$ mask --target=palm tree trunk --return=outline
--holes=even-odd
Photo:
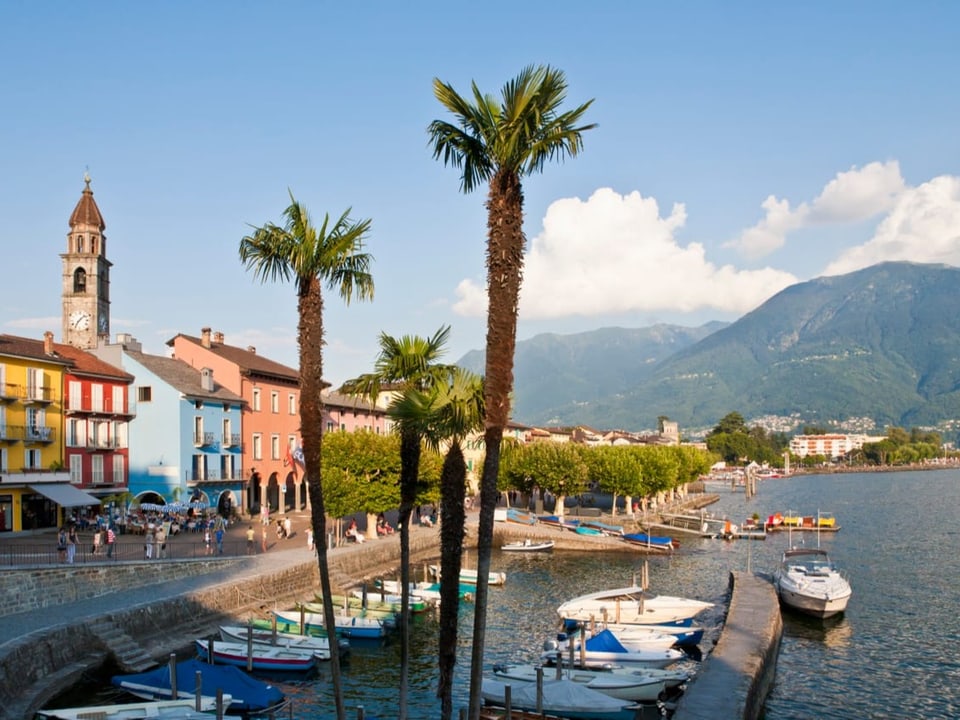
[[[459,579],[465,524],[466,466],[460,442],[453,441],[444,461],[441,477],[441,557],[439,651],[439,679],[437,695],[441,702],[441,720],[451,720],[453,716],[452,697],[453,678],[456,661],[459,603]]]
[[[485,436],[486,450],[481,481],[481,505],[478,535],[478,573],[473,641],[471,657],[469,720],[478,720],[480,712],[489,573],[492,554],[493,522],[497,499],[497,484],[502,438],[509,416],[510,393],[513,387],[513,370],[519,294],[522,277],[524,238],[522,227],[523,213],[523,196],[519,175],[501,170],[491,179],[487,202],[488,216],[487,280],[488,300],[485,382]]]
[[[320,281],[315,277],[303,284],[298,293],[298,333],[301,393],[301,432],[304,456],[304,472],[307,479],[311,503],[311,518],[317,550],[319,571],[324,610],[324,623],[330,639],[330,659],[331,677],[337,720],[346,720],[339,655],[336,649],[337,637],[329,568],[325,510],[321,475],[323,402],[322,395],[322,350],[323,340],[322,317],[323,302]]]
[[[400,641],[401,645],[399,703],[399,720],[407,720],[408,701],[410,637],[409,633],[410,575],[410,533],[409,522],[416,496],[421,446],[419,436],[415,430],[403,429],[401,433],[401,477],[399,519],[400,531],[401,594]]]

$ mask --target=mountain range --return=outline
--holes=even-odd
[[[516,343],[513,419],[521,423],[545,426],[589,425],[596,428],[633,430],[654,427],[660,415],[678,421],[683,429],[710,427],[733,410],[749,419],[775,415],[785,423],[848,426],[933,426],[960,416],[960,269],[951,266],[890,262],[843,275],[823,277],[790,286],[732,324],[716,322],[693,328],[665,324],[639,329],[607,328],[571,335],[546,334]],[[472,350],[457,364],[482,374],[484,353]]]

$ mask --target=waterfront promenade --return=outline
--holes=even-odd
[[[242,618],[284,599],[282,595],[294,599],[316,587],[316,560],[305,544],[306,514],[294,515],[294,537],[286,541],[272,537],[266,553],[243,555],[205,560],[114,561],[117,570],[108,569],[106,561],[71,567],[58,566],[51,571],[74,585],[89,573],[114,573],[125,567],[141,575],[155,576],[151,582],[92,597],[0,616],[0,718],[28,718],[56,693],[75,683],[83,673],[101,664],[109,651],[89,628],[105,617],[142,645],[156,662],[172,652],[189,645],[193,636],[228,618]],[[722,708],[722,717],[756,717],[772,674],[771,655],[775,661],[779,633],[779,610],[769,584],[751,575],[731,578],[733,589],[728,627],[737,633],[724,632],[702,673],[689,689],[675,716],[680,719],[721,717],[716,712]],[[399,553],[399,537],[395,534],[387,538],[337,547],[329,552],[334,585],[352,584],[395,567]],[[437,529],[413,526],[410,538],[414,557],[426,557],[439,552]],[[228,540],[245,549],[245,533],[249,523],[241,523],[231,529]],[[529,529],[498,522],[497,533],[527,533]],[[204,571],[178,575],[174,568],[202,567]]]

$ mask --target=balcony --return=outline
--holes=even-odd
[[[212,432],[195,432],[193,436],[193,443],[195,447],[206,447],[214,445],[215,441],[215,434]]]
[[[47,387],[28,387],[26,395],[23,399],[24,404],[34,404],[47,405],[55,401],[55,394],[53,388]]]
[[[244,478],[240,469],[232,471],[232,476],[227,476],[217,471],[209,471],[205,473],[201,473],[193,472],[187,473],[186,482],[191,484],[202,483],[214,483],[219,482],[221,483],[244,482],[249,478]]]
[[[117,438],[112,437],[102,438],[96,438],[88,437],[86,441],[86,448],[89,450],[111,450],[116,449],[120,446]]]
[[[241,435],[238,433],[224,433],[222,444],[224,448],[241,448]]]
[[[24,433],[24,426],[4,425],[0,425],[0,442],[5,442],[12,443],[19,442],[23,439]]]
[[[131,418],[136,416],[136,405],[135,401],[129,401],[127,408],[115,408],[107,410],[102,403],[95,405],[90,398],[72,399],[68,397],[66,401],[65,413],[76,415],[88,415],[112,417],[120,417]]]
[[[25,396],[24,386],[11,383],[2,383],[0,386],[0,402],[9,402],[21,399]]]
[[[24,443],[37,443],[48,444],[56,441],[56,428],[48,426],[26,426],[24,434]]]

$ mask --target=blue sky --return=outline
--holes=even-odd
[[[319,223],[324,213],[370,219],[376,299],[347,307],[334,295],[327,296],[325,375],[334,384],[372,368],[379,333],[429,335],[445,324],[452,325],[448,361],[485,344],[485,190],[461,194],[458,173],[432,158],[425,129],[432,119],[447,118],[431,91],[434,76],[467,93],[471,80],[492,95],[528,64],[552,64],[567,73],[569,107],[593,98],[583,154],[525,180],[527,257],[518,339],[611,326],[640,327],[663,321],[693,326],[712,319],[734,320],[788,284],[893,259],[960,265],[960,104],[955,74],[960,62],[960,5],[950,2],[603,2],[388,3],[264,2],[60,3],[7,0],[1,4],[0,208],[5,221],[0,331],[34,337],[60,329],[60,265],[70,213],[80,196],[86,170],[106,222],[111,273],[112,331],[135,334],[148,352],[164,353],[167,338],[208,326],[225,333],[226,341],[296,366],[296,305],[293,286],[256,284],[237,259],[238,240],[253,226],[280,220],[290,189]]]

